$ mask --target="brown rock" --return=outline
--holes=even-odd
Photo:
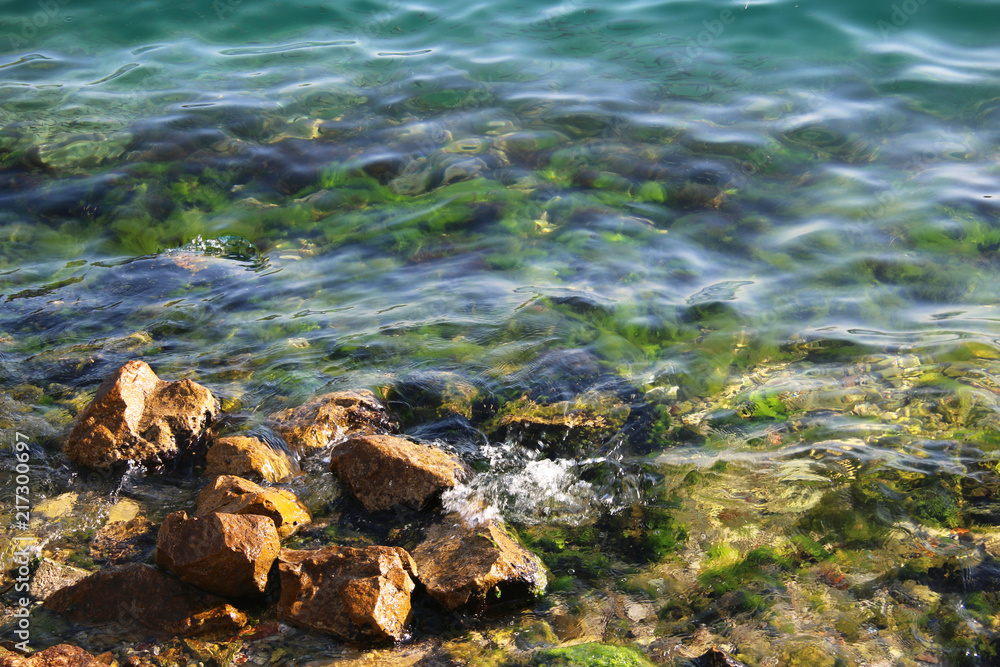
[[[471,471],[456,457],[438,448],[412,442],[403,438],[389,435],[373,435],[352,438],[332,450],[330,467],[369,511],[385,510],[402,503],[418,510],[443,490],[454,486],[467,477]]]
[[[56,591],[60,589],[73,584],[88,576],[91,572],[52,561],[43,557],[32,577],[29,589],[29,594],[37,600],[43,600]]]
[[[89,553],[90,557],[96,561],[106,561],[113,566],[129,562],[145,562],[154,554],[156,545],[157,527],[152,521],[145,517],[140,516],[127,521],[109,522],[96,533],[91,543]]]
[[[73,622],[88,625],[118,624],[131,634],[168,636],[173,635],[187,636],[206,633],[234,633],[247,624],[246,616],[220,598],[202,591],[150,565],[130,563],[124,565],[105,568],[90,575],[74,585],[61,589],[49,597],[44,604],[48,609],[65,615]]]
[[[227,474],[261,479],[271,482],[279,482],[302,473],[296,459],[285,452],[273,448],[255,437],[235,436],[216,439],[206,454],[206,474]]]
[[[543,592],[547,582],[544,567],[538,558],[514,540],[495,519],[477,526],[466,526],[459,516],[454,514],[428,529],[425,539],[412,553],[418,567],[419,579],[426,587],[429,594],[447,609],[455,609],[468,605],[481,609],[492,604],[528,599]]]
[[[234,475],[220,475],[211,480],[199,493],[196,501],[198,509],[196,514],[203,514],[215,511],[219,508],[228,504],[247,494],[254,494],[262,492],[265,488],[253,482]]]
[[[99,661],[91,654],[80,647],[66,644],[61,644],[33,653],[29,658],[15,655],[8,655],[0,656],[0,667],[108,667],[105,663]]]
[[[65,444],[64,451],[69,458],[93,469],[106,471],[131,460],[149,469],[155,469],[198,444],[206,427],[218,413],[218,403],[206,388],[189,380],[163,382],[144,361],[134,360],[125,364],[99,387],[96,397],[80,416]]]
[[[271,416],[264,424],[281,435],[297,454],[303,455],[313,450],[334,444],[354,435],[397,432],[399,427],[397,422],[372,392],[368,390],[359,390],[328,393],[317,397],[297,408],[284,410]]]
[[[281,593],[278,605],[278,619],[297,626],[328,633],[349,641],[370,642],[403,640],[407,635],[405,625],[410,613],[410,595],[415,586],[411,577],[416,577],[416,566],[408,553],[400,547],[373,546],[362,549],[349,547],[329,546],[320,550],[282,550],[279,559]]]
[[[280,541],[273,520],[263,516],[214,513],[199,517],[189,517],[183,512],[175,512],[168,515],[161,526],[157,542],[156,562],[158,566],[171,570],[182,580],[211,593],[228,597],[247,597],[262,594],[266,588],[268,575],[280,548]]]
[[[259,515],[269,517],[274,523],[280,538],[283,539],[293,534],[302,526],[312,521],[307,507],[291,492],[283,489],[270,488],[266,489],[241,478],[225,475],[215,479],[199,493],[196,512],[198,516],[203,516],[216,512],[243,515]]]

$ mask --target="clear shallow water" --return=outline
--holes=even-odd
[[[141,354],[163,378],[195,377],[253,424],[272,412],[332,388],[386,388],[447,370],[470,382],[500,408],[523,394],[544,404],[595,391],[614,393],[632,409],[623,433],[575,459],[538,456],[515,441],[489,444],[483,419],[459,428],[414,421],[413,434],[450,439],[486,473],[467,493],[535,534],[566,529],[568,543],[593,550],[599,540],[585,528],[643,507],[668,508],[688,537],[639,565],[611,544],[607,556],[654,580],[678,579],[673,594],[634,580],[624,590],[659,611],[674,594],[723,607],[720,616],[793,638],[829,621],[829,609],[863,609],[902,580],[942,595],[914,616],[938,660],[986,665],[997,601],[980,602],[975,632],[948,635],[946,612],[989,583],[996,488],[998,202],[999,7],[988,2],[648,2],[606,7],[585,3],[132,3],[5,3],[0,19],[0,366],[6,426],[28,427],[59,469],[58,440],[101,379],[126,359]],[[964,589],[929,573],[953,555],[897,578],[919,540],[943,538],[967,529],[979,568]],[[728,608],[719,569],[744,562],[763,545],[774,550],[777,587],[751,567],[739,571],[739,586],[779,605]],[[902,621],[864,619],[885,636],[843,637],[842,660],[879,659],[872,637],[890,645]],[[675,629],[663,618],[631,629],[645,647],[690,642],[690,612]],[[582,575],[555,555],[548,564],[578,598],[607,586],[600,568]],[[712,627],[754,664],[791,660],[756,648],[760,642]],[[857,580],[881,576],[881,592],[830,587],[827,569]],[[797,602],[794,579],[818,582],[834,602]],[[502,490],[508,478],[531,489],[538,506]],[[857,553],[883,547],[886,562],[858,564]],[[55,472],[43,494],[58,494],[69,485]],[[824,550],[811,553],[795,536],[803,534]],[[896,646],[910,660],[927,647]]]

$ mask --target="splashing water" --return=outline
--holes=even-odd
[[[493,519],[504,519],[525,524],[536,524],[544,521],[577,525],[591,518],[603,503],[595,486],[579,477],[581,462],[568,459],[537,459],[535,453],[508,443],[484,447],[483,452],[490,461],[488,472],[479,474],[470,481],[448,490],[441,496],[445,510],[459,513],[468,524],[477,525]]]

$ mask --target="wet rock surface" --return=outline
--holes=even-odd
[[[209,592],[226,597],[250,597],[262,594],[267,586],[268,574],[280,548],[277,530],[269,517],[250,514],[246,515],[214,513],[198,517],[189,517],[183,512],[175,512],[167,516],[160,528],[157,544],[156,562],[158,566],[170,570],[182,580]]]
[[[160,379],[144,361],[134,360],[124,365],[102,383],[94,399],[80,416],[65,444],[64,451],[68,458],[92,469],[106,471],[129,462],[135,462],[148,469],[158,469],[199,444],[205,429],[215,418],[219,409],[217,402],[208,389],[190,380],[167,382]]]
[[[196,514],[201,517],[215,512],[242,515],[259,515],[271,518],[281,540],[293,534],[302,526],[311,522],[311,515],[303,503],[290,491],[283,489],[261,487],[244,479],[227,475],[216,478],[199,493]]]
[[[75,583],[88,576],[90,572],[46,559],[42,559],[32,576],[29,592],[31,596],[37,600],[44,600],[57,591]]]
[[[454,486],[469,475],[469,470],[457,457],[435,447],[412,442],[404,438],[387,435],[354,437],[338,446],[331,454],[330,468],[346,485],[368,511],[387,510],[397,505],[405,505],[419,510],[439,493]]]
[[[206,455],[206,475],[226,474],[258,479],[270,482],[279,482],[295,476],[301,473],[299,465],[295,458],[286,452],[279,450],[256,438],[243,436],[234,436],[216,439],[210,446]]]
[[[428,529],[424,540],[413,551],[413,557],[417,564],[419,579],[426,587],[428,594],[447,609],[456,609],[467,606],[481,610],[493,604],[526,601],[543,591],[547,583],[544,567],[538,557],[523,547],[509,535],[498,521],[492,520],[480,525],[467,525],[460,516],[452,514]]]
[[[301,455],[339,442],[353,435],[398,432],[398,423],[373,393],[367,390],[330,392],[314,398],[297,408],[284,410],[271,416],[264,424],[281,435],[292,448]]]
[[[410,594],[414,590],[417,568],[409,554],[400,547],[374,547],[361,548],[330,546],[319,550],[283,550],[279,556],[281,594],[278,606],[279,619],[297,626],[330,634],[349,641],[366,643],[373,642],[401,641],[408,636],[406,626],[411,610]]]
[[[126,635],[183,636],[216,633],[234,633],[247,624],[247,618],[243,613],[220,598],[202,591],[176,578],[149,565],[133,563],[105,568],[72,585],[58,591],[45,601],[46,608],[67,616],[71,621],[85,625],[117,624]]]
[[[109,565],[117,565],[129,562],[144,562],[151,559],[155,553],[157,534],[157,525],[147,518],[141,516],[125,521],[112,521],[103,526],[95,535],[90,545],[89,554],[92,559],[98,562],[106,561]]]
[[[4,649],[0,649],[0,667],[107,667],[107,663],[101,662],[83,648],[67,644],[59,644],[37,652],[28,657],[13,655],[3,655]]]

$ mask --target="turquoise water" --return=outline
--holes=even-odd
[[[674,665],[693,654],[700,625],[749,664],[828,664],[809,651],[852,664],[993,664],[998,623],[994,558],[1000,392],[998,120],[1000,116],[1000,5],[982,1],[766,2],[436,2],[52,2],[5,2],[0,13],[0,377],[3,429],[25,429],[49,455],[40,497],[54,497],[78,484],[58,458],[59,442],[102,379],[129,357],[142,356],[165,380],[189,376],[210,387],[247,426],[325,390],[369,387],[417,415],[405,388],[436,386],[443,376],[476,388],[479,404],[460,419],[406,418],[409,433],[458,447],[483,473],[465,494],[496,506],[546,558],[558,588],[531,614],[552,626],[560,612],[623,598],[652,612],[585,636],[639,645],[651,658]],[[520,399],[566,411],[596,394],[628,406],[628,420],[598,446],[566,455],[541,452],[490,425]],[[638,535],[666,516],[677,540],[651,549],[606,538],[616,520]],[[36,529],[56,549],[67,526]],[[529,498],[504,490],[519,484],[535,490]],[[580,567],[596,551],[603,565]]]

